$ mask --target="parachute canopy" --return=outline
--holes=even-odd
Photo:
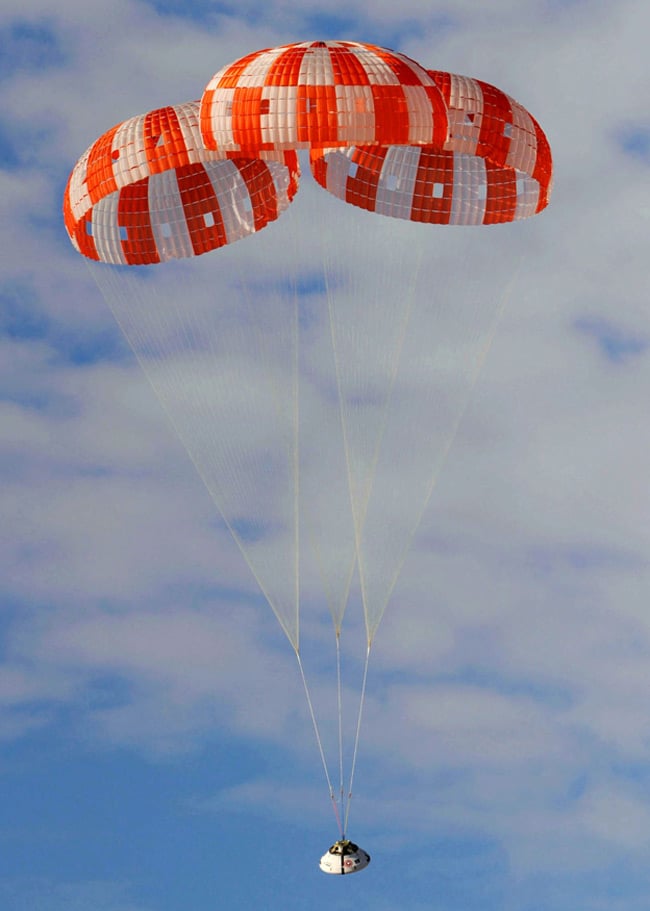
[[[252,53],[219,70],[209,82],[201,99],[201,128],[206,146],[212,149],[245,151],[375,143],[382,144],[444,144],[448,134],[447,110],[440,90],[433,79],[419,64],[402,54],[372,45],[346,41],[296,43]]]
[[[198,101],[160,109],[129,119],[107,131],[80,157],[71,174],[64,194],[64,221],[74,247],[86,257],[113,264],[140,265],[199,255],[248,236],[272,222],[287,208],[298,187],[299,168],[296,153],[290,150],[248,159],[207,150],[202,143],[198,120]]]
[[[509,222],[537,214],[547,205],[551,188],[552,162],[549,143],[537,122],[519,103],[488,83],[454,74],[431,71],[430,75],[443,92],[449,113],[450,133],[442,148],[434,145],[352,145],[344,148],[312,149],[310,156],[312,173],[318,183],[339,198],[353,205],[379,214],[421,222],[454,225],[483,225]]]

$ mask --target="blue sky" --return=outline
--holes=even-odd
[[[327,16],[312,0],[228,3],[60,2],[8,0],[0,14],[0,243],[0,509],[0,906],[7,911],[201,911],[217,908],[348,909],[371,906],[376,911],[646,911],[649,890],[650,774],[650,627],[647,608],[650,573],[648,238],[650,211],[648,12],[642,1],[571,3],[419,0],[329,3]],[[498,85],[526,105],[545,127],[555,154],[555,189],[549,210],[526,229],[517,284],[375,643],[350,833],[374,858],[367,872],[343,879],[322,876],[315,864],[337,834],[291,648],[251,577],[115,323],[90,273],[65,236],[59,207],[68,173],[86,147],[114,123],[157,106],[196,98],[215,70],[248,51],[291,41],[335,37],[379,43],[404,51],[430,68],[464,73]],[[305,654],[316,702],[329,733],[332,684],[330,620],[325,613],[305,620]],[[363,638],[352,613],[345,686],[358,691]],[[316,192],[305,173],[289,218],[305,226]],[[271,301],[279,276],[261,259],[253,287]],[[313,307],[322,289],[316,268],[299,289]],[[268,241],[270,253],[281,243],[283,219]]]

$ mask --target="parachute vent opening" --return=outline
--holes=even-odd
[[[207,212],[203,215],[205,227],[211,227],[215,225],[215,218],[213,212]]]
[[[124,241],[128,239],[128,232],[126,227],[124,226],[119,226],[119,234],[120,240]]]
[[[86,233],[89,237],[93,235],[93,226],[91,221],[86,221]]]
[[[348,172],[349,177],[355,178],[357,176],[358,168],[358,163],[353,161],[349,161]]]
[[[160,134],[157,139],[155,143],[155,148],[160,148],[164,146],[164,134]]]
[[[511,138],[513,134],[513,124],[505,122],[503,128],[503,135],[508,138]]]
[[[444,191],[445,187],[444,183],[435,182],[432,186],[432,198],[442,198],[444,195]]]

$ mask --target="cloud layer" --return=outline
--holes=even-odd
[[[413,885],[408,908],[643,909],[647,890],[648,669],[649,493],[645,455],[650,444],[646,245],[650,213],[645,6],[635,0],[618,3],[499,2],[479,11],[474,3],[373,4],[330,4],[325,18],[316,5],[175,3],[35,3],[5,3],[0,18],[0,192],[3,198],[0,345],[2,463],[0,736],[6,772],[40,787],[48,772],[39,757],[66,749],[72,763],[94,759],[97,793],[103,788],[99,757],[114,757],[114,776],[172,768],[167,794],[183,831],[188,819],[203,836],[224,817],[260,851],[289,823],[299,826],[315,858],[331,821],[292,652],[97,290],[93,277],[66,239],[58,211],[67,174],[83,150],[111,124],[148,109],[197,97],[213,71],[246,51],[311,36],[380,41],[435,66],[494,82],[529,108],[548,132],[557,166],[551,207],[515,241],[507,231],[489,255],[506,258],[517,242],[518,272],[489,355],[374,644],[353,820],[379,862],[364,877],[375,908],[405,905],[386,873],[393,846],[407,847],[404,868]],[[37,810],[16,798],[17,833],[3,817],[0,836],[12,859],[21,858],[20,830],[36,852],[33,877],[18,870],[4,888],[9,909],[95,906],[108,911],[151,911],[180,906],[152,884],[161,870],[138,874],[123,858],[111,878],[88,847],[86,874],[62,850],[58,870],[44,860],[52,823],[36,828]],[[311,360],[303,405],[314,453],[334,451],[324,403],[331,371],[317,315],[322,304],[320,192],[305,176],[291,215],[301,239],[303,334]],[[336,703],[331,622],[314,563],[305,579],[304,656],[328,751],[336,767]],[[356,581],[343,646],[346,731],[354,728],[364,640]],[[253,294],[273,307],[284,235],[271,230],[255,261]],[[314,478],[313,516],[334,528],[344,489]],[[195,862],[205,885],[192,899],[196,909],[208,908],[209,868],[177,848],[186,880]],[[336,275],[353,277],[357,239],[341,234]],[[423,300],[445,262],[439,249],[421,270]],[[209,753],[224,759],[186,785],[182,772]],[[229,880],[230,904],[252,906],[263,891],[238,892]],[[317,882],[309,905],[330,907],[329,883]],[[80,815],[71,810],[72,846],[86,841]],[[262,860],[267,885],[278,874]],[[340,524],[340,548],[351,526]],[[285,908],[298,899],[280,892]],[[246,270],[245,241],[237,255]],[[304,869],[287,881],[303,884]],[[61,793],[74,792],[64,775]]]

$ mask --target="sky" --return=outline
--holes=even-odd
[[[357,2],[249,2],[70,2],[6,0],[0,13],[0,379],[0,788],[0,906],[7,911],[200,911],[218,908],[408,911],[643,911],[650,888],[650,490],[648,483],[650,356],[647,248],[650,214],[649,14],[642,0],[541,0]],[[521,241],[504,231],[485,276],[517,257],[515,279],[488,355],[374,643],[349,833],[374,859],[359,877],[325,877],[316,861],[337,835],[293,651],[250,574],[88,270],[62,228],[61,201],[68,174],[83,151],[112,124],[153,108],[197,98],[215,71],[251,50],[296,41],[335,38],[377,43],[406,53],[427,67],[482,78],[518,98],[544,126],[554,153],[555,189],[548,210],[525,226]],[[278,278],[271,265],[286,226],[298,227],[308,264],[316,263],[313,208],[322,193],[305,174],[290,212],[260,235],[252,294],[264,302]],[[313,611],[304,620],[304,661],[326,735],[331,733],[333,688],[330,619]],[[351,608],[344,654],[346,704],[356,705],[364,643],[358,616]],[[438,282],[436,261],[426,259],[422,287]],[[320,286],[306,283],[302,303],[313,307]],[[325,446],[324,427],[314,420],[312,443]]]

